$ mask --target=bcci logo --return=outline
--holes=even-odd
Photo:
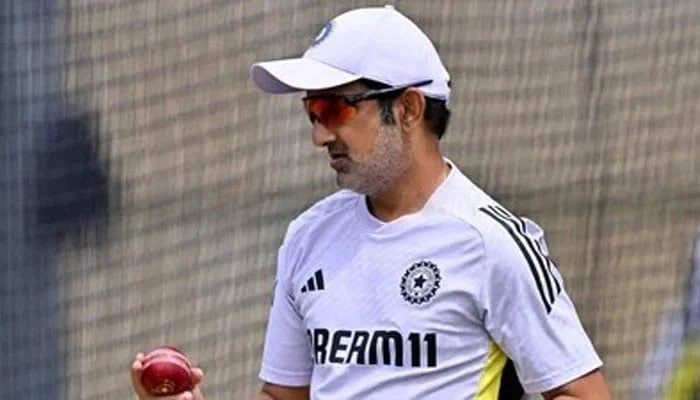
[[[312,43],[312,47],[314,47],[321,43],[322,41],[326,39],[331,32],[333,28],[332,20],[331,22],[327,22],[322,28],[321,30],[315,38]]]
[[[410,266],[405,272],[402,277],[400,286],[401,290],[401,294],[404,299],[411,304],[418,305],[429,302],[435,295],[440,286],[441,277],[439,269],[434,263],[427,261],[420,261]]]

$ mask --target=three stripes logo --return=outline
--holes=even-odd
[[[322,270],[320,269],[315,272],[313,276],[308,279],[305,285],[301,288],[301,292],[304,293],[308,292],[324,290],[325,288],[324,280]]]
[[[546,253],[538,241],[527,234],[526,225],[525,221],[521,218],[515,216],[500,206],[492,205],[478,209],[493,219],[507,231],[518,247],[526,260],[535,282],[539,294],[547,313],[551,312],[552,308],[557,296],[562,290],[561,284],[556,276],[554,272],[555,264]]]

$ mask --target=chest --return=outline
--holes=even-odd
[[[479,284],[479,251],[468,239],[446,227],[442,235],[427,235],[420,229],[403,231],[396,235],[383,235],[359,234],[335,245],[319,245],[307,252],[300,260],[294,282],[295,302],[307,328],[350,329],[388,329],[407,332],[418,330],[445,331],[464,328],[468,323],[479,318],[475,302]]]

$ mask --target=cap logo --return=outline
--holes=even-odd
[[[331,20],[323,26],[321,30],[315,38],[312,43],[312,47],[316,46],[326,39],[332,30],[333,25]]]

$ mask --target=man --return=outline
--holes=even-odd
[[[302,58],[256,63],[251,70],[252,79],[264,91],[274,93],[305,91],[304,105],[312,126],[313,144],[326,148],[341,190],[312,206],[291,223],[279,252],[275,293],[268,324],[260,378],[265,382],[256,400],[397,399],[436,400],[479,399],[520,399],[519,381],[528,393],[542,393],[545,399],[611,399],[599,368],[602,364],[581,325],[554,263],[549,257],[542,230],[532,221],[513,215],[468,180],[453,163],[443,157],[438,146],[449,119],[450,78],[429,38],[407,18],[389,6],[352,10],[327,23]],[[137,359],[131,369],[137,391],[141,363]],[[179,397],[201,399],[200,392]]]

